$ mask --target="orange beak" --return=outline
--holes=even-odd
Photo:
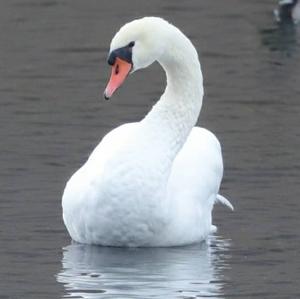
[[[104,93],[104,98],[107,100],[111,97],[116,90],[120,87],[126,78],[130,71],[132,67],[132,64],[128,62],[117,57],[113,66],[112,67],[111,76]]]

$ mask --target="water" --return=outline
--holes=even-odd
[[[300,132],[299,127],[300,99],[300,29],[292,26],[278,26],[273,23],[272,12],[275,1],[195,1],[99,1],[11,0],[0,3],[0,98],[1,102],[0,117],[0,188],[1,192],[0,211],[0,298],[207,298],[300,298],[299,225]],[[102,94],[110,71],[105,61],[110,40],[118,27],[130,20],[143,15],[160,15],[173,22],[189,36],[199,51],[204,74],[206,95],[199,123],[216,133],[222,143],[225,165],[224,179],[221,192],[231,198],[236,210],[232,213],[223,207],[217,206],[214,211],[214,222],[219,228],[217,235],[206,243],[190,247],[166,249],[121,249],[101,248],[72,244],[62,223],[60,200],[65,181],[85,160],[104,134],[121,123],[140,120],[164,88],[164,74],[157,65],[133,75],[110,102],[102,102]]]
[[[199,296],[214,298],[220,297],[223,277],[219,270],[226,268],[226,248],[229,244],[223,240],[214,240],[209,245],[203,244],[178,248],[140,248],[135,249],[109,248],[76,244],[72,244],[64,248],[63,262],[63,270],[57,275],[57,280],[65,285],[68,296],[72,298],[79,296],[83,298],[188,298]]]

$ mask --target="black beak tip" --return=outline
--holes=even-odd
[[[105,92],[104,92],[103,96],[105,100],[109,100],[111,98],[107,96]]]

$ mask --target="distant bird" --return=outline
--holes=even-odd
[[[294,22],[296,25],[300,20],[300,2],[297,0],[280,0],[278,4],[278,8],[274,10],[274,14],[276,21],[281,23],[288,22]]]

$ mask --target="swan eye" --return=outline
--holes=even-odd
[[[135,44],[135,42],[133,41],[129,43],[128,46],[128,47],[132,48]]]

